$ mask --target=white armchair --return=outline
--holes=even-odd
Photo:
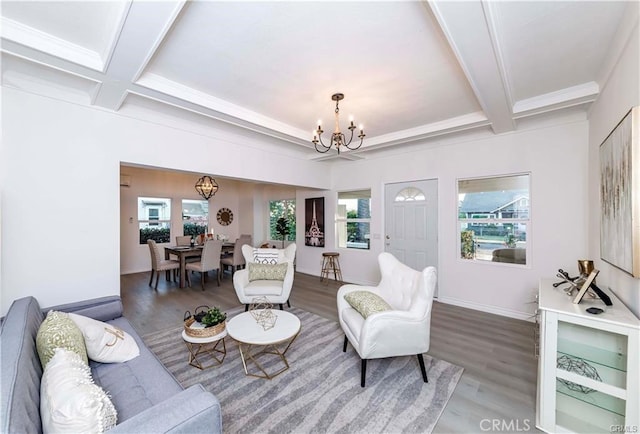
[[[337,305],[340,324],[345,334],[343,352],[346,352],[347,342],[351,342],[361,359],[361,386],[365,387],[366,365],[367,359],[383,358],[397,356],[417,355],[424,383],[428,381],[422,354],[429,350],[430,342],[430,323],[433,298],[437,278],[435,267],[427,267],[421,272],[412,269],[398,261],[392,254],[384,252],[378,258],[382,278],[377,287],[348,284],[341,287],[337,294]],[[356,291],[368,291],[380,296],[392,309],[370,314],[366,319],[345,300],[345,295]]]
[[[234,289],[240,302],[245,305],[245,310],[248,310],[249,305],[255,297],[263,296],[268,298],[271,303],[279,304],[281,310],[285,301],[290,308],[289,298],[293,284],[294,274],[294,263],[296,248],[296,244],[291,244],[284,249],[255,249],[249,245],[243,245],[242,250],[247,266],[246,268],[236,271],[233,276]],[[255,263],[254,253],[272,255],[273,261],[279,264],[287,263],[287,269],[284,280],[249,280],[249,263]]]

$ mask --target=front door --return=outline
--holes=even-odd
[[[392,253],[396,258],[411,268],[421,271],[428,266],[438,267],[438,204],[437,199],[438,183],[437,179],[385,184],[385,251]]]

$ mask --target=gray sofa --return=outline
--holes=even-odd
[[[118,424],[109,433],[160,433],[164,432],[181,433],[222,433],[221,409],[218,400],[198,384],[185,390],[146,346],[128,321],[122,315],[122,304],[119,297],[111,296],[49,308],[56,310],[75,313],[113,324],[135,337],[140,349],[140,356],[124,363],[105,364],[89,361],[94,381],[109,394],[118,413]],[[15,301],[2,321],[0,334],[1,356],[1,386],[0,433],[42,433],[40,416],[40,381],[43,372],[37,352],[35,341],[38,329],[45,316],[36,299],[32,297],[27,297]]]

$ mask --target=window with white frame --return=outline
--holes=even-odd
[[[183,235],[197,236],[198,235],[207,233],[209,214],[209,204],[208,200],[198,200],[182,199],[182,206]]]
[[[170,241],[171,199],[165,198],[138,197],[138,210],[139,244],[146,244],[148,239],[152,239],[159,243],[165,243]]]
[[[295,199],[287,199],[283,200],[277,200],[269,201],[269,240],[280,240],[295,241],[296,237],[296,216],[295,211],[296,207],[296,203]]]
[[[371,208],[371,190],[358,190],[360,191],[338,192],[338,199],[336,225],[337,245],[342,248],[365,249],[370,249],[370,230]]]
[[[467,260],[500,262],[527,265],[528,230],[530,222],[530,174],[519,174],[493,177],[458,180],[458,218],[460,234],[460,258]]]

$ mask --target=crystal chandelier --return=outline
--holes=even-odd
[[[340,93],[332,94],[331,100],[336,101],[335,116],[335,129],[331,136],[331,142],[326,146],[322,139],[322,133],[324,132],[321,127],[321,121],[318,121],[318,125],[317,129],[313,131],[313,143],[317,152],[322,153],[327,153],[334,145],[339,155],[343,146],[350,150],[356,150],[362,145],[365,135],[361,124],[359,128],[360,132],[357,137],[361,140],[358,144],[351,145],[356,127],[352,115],[350,118],[350,124],[348,128],[351,133],[348,141],[346,141],[345,134],[340,131],[339,120],[339,109],[338,105],[340,100],[344,99],[344,94]]]
[[[200,195],[206,200],[210,198],[215,195],[218,190],[218,185],[214,179],[207,175],[206,175],[197,180],[195,188]]]

